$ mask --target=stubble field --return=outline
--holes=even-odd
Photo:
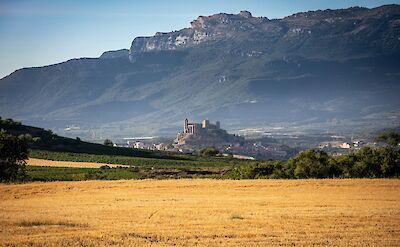
[[[0,246],[110,246],[197,246],[309,246],[395,246],[400,244],[400,180],[265,180],[149,180],[59,182],[0,185]]]

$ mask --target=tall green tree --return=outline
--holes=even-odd
[[[377,140],[385,143],[388,145],[385,147],[380,149],[381,159],[382,160],[381,169],[382,174],[386,177],[393,176],[400,177],[400,133],[394,131],[382,132],[378,137]]]
[[[294,178],[324,178],[329,177],[329,156],[326,152],[319,150],[308,150],[298,154],[298,155],[288,161],[288,168],[292,170]]]
[[[16,136],[8,134],[5,130],[1,129],[0,132],[0,181],[12,181],[21,180],[26,178],[25,164],[27,163],[25,161],[28,157],[28,151],[27,142],[25,136]]]

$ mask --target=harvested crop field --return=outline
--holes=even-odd
[[[0,185],[0,245],[31,246],[184,246],[300,246],[304,245],[325,246],[397,246],[400,242],[400,180],[254,180],[208,180],[146,180],[112,181],[57,182],[8,185],[4,184]]]
[[[61,161],[56,161],[41,159],[33,158],[29,158],[27,161],[27,165],[34,166],[39,166],[60,167],[64,167],[85,168],[99,168],[106,165],[110,167],[120,167],[118,166],[125,167],[129,167],[129,166],[114,164],[99,163],[89,162],[81,162]]]

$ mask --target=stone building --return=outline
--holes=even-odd
[[[226,130],[221,129],[219,120],[212,124],[209,120],[204,120],[200,123],[190,123],[187,118],[184,121],[183,132],[178,134],[174,142],[174,148],[183,148],[198,149],[204,147],[210,146],[221,147],[225,146],[239,143],[243,138],[233,135],[228,134]]]
[[[215,124],[210,123],[209,120],[203,120],[201,124],[199,123],[189,123],[187,118],[186,120],[185,118],[184,125],[184,129],[183,133],[188,134],[192,134],[201,132],[206,131],[212,129],[220,129],[220,122],[218,121],[217,120]]]

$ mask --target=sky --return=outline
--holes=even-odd
[[[298,12],[312,10],[345,8],[353,6],[374,7],[386,4],[400,4],[400,0],[387,1],[383,0],[281,0],[277,1],[267,0],[203,0],[199,1],[179,0],[113,0],[5,0],[0,0],[0,78],[5,76],[20,68],[42,66],[62,62],[72,58],[89,57],[98,57],[105,51],[125,48],[129,49],[132,40],[138,36],[150,36],[159,31],[168,32],[181,29],[190,26],[190,22],[201,15],[205,16],[217,13],[237,13],[241,10],[248,10],[255,16],[262,16],[270,18],[280,18]]]

